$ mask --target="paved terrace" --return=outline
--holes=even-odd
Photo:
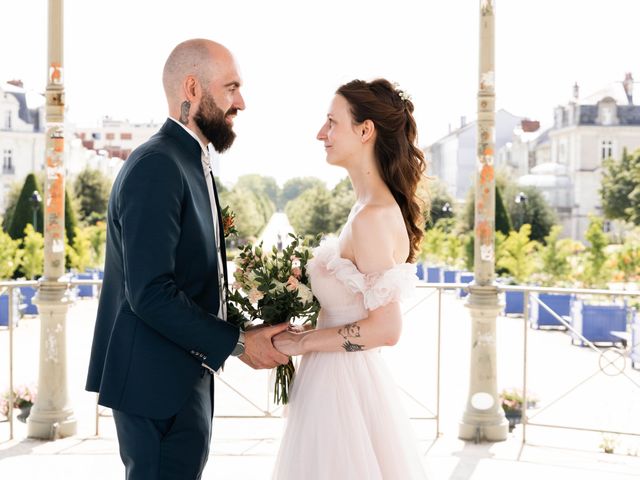
[[[518,426],[505,442],[476,444],[457,440],[457,422],[461,417],[467,396],[470,337],[470,319],[462,301],[449,291],[442,295],[440,436],[436,436],[436,421],[422,417],[433,417],[437,409],[437,293],[421,288],[412,301],[405,303],[405,327],[402,340],[396,347],[383,352],[401,389],[407,412],[411,416],[426,470],[430,479],[564,479],[568,478],[620,480],[640,477],[640,437],[617,435],[615,454],[604,454],[599,447],[604,435],[581,430],[533,427],[527,427],[527,444],[522,443],[522,426]],[[628,362],[622,375],[607,375],[599,369],[600,354],[588,348],[572,346],[568,335],[560,331],[538,331],[529,329],[528,384],[540,400],[538,408],[528,411],[535,422],[601,430],[640,432],[640,372],[632,370]],[[0,422],[0,478],[91,480],[123,478],[113,421],[106,411],[99,421],[100,434],[95,436],[95,396],[83,391],[84,381],[97,304],[97,300],[78,300],[70,309],[68,317],[68,361],[69,391],[78,423],[78,435],[52,442],[26,439],[26,425],[16,422],[14,440],[9,441],[9,422]],[[216,416],[210,457],[203,479],[269,479],[283,426],[282,418],[259,418],[262,411],[274,408],[268,405],[269,372],[253,372],[239,361],[229,361],[222,378],[234,389],[218,379],[216,385]],[[523,370],[523,322],[522,318],[500,317],[497,322],[498,375],[499,388],[521,386]],[[38,381],[39,317],[24,317],[14,332],[15,358],[14,379],[15,385]],[[3,328],[0,332],[0,390],[8,386],[8,331]],[[233,389],[241,392],[250,402],[238,395]]]

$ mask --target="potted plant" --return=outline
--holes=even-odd
[[[13,408],[18,408],[20,412],[17,417],[21,422],[25,423],[30,413],[31,408],[35,402],[37,393],[35,386],[20,385],[14,389],[12,394],[8,391],[5,392],[0,400],[0,413],[6,417],[8,416],[9,408],[9,402],[13,401]]]
[[[446,233],[439,228],[435,227],[428,230],[425,234],[423,239],[419,256],[419,260],[423,265],[423,274],[427,282],[434,283],[440,283],[442,279],[442,268],[438,264],[442,262],[442,254],[443,248],[446,238]]]
[[[496,266],[512,278],[514,283],[518,285],[521,285],[528,281],[535,269],[534,254],[539,245],[536,241],[530,240],[531,232],[531,226],[528,224],[523,224],[519,231],[512,231],[506,238],[500,233],[496,231]],[[505,291],[505,314],[513,313],[521,315],[524,311],[524,292]]]
[[[594,343],[603,343],[616,344],[622,341],[614,332],[626,332],[629,318],[633,316],[634,312],[625,301],[613,301],[607,296],[595,296],[587,299],[573,299],[571,310],[571,322],[573,329],[570,333],[573,344],[585,345],[585,340]],[[608,251],[608,239],[603,229],[603,220],[599,217],[592,216],[585,237],[589,244],[583,257],[581,278],[584,286],[588,288],[606,288],[608,281],[612,276],[612,257]]]
[[[499,398],[506,417],[509,422],[509,431],[512,431],[515,426],[521,422],[524,408],[524,399],[522,391],[515,388],[505,389],[500,393]],[[537,403],[537,398],[529,392],[527,400],[527,408],[534,408]]]
[[[582,244],[571,239],[559,239],[562,229],[560,225],[554,225],[545,240],[545,244],[539,251],[541,270],[537,276],[541,285],[551,287],[568,287],[572,286],[571,277],[573,269],[571,261],[575,254],[584,249]],[[530,304],[530,323],[532,327],[537,329],[541,326],[550,327],[558,327],[566,329],[566,325],[560,321],[539,303],[538,300],[546,305],[557,315],[561,317],[570,316],[571,304],[573,296],[569,294],[547,293],[532,293]]]

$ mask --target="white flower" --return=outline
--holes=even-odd
[[[264,297],[263,293],[260,291],[255,287],[254,287],[249,291],[248,295],[249,299],[252,304],[255,304]]]
[[[257,287],[258,283],[256,279],[257,277],[256,273],[254,271],[250,271],[245,277],[246,285],[250,286],[254,288]]]
[[[298,286],[298,298],[306,305],[312,302],[313,300],[313,294],[310,288],[305,285],[301,283]]]

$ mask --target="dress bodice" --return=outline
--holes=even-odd
[[[417,281],[415,265],[407,263],[398,264],[386,271],[370,274],[362,274],[351,260],[340,257],[337,237],[326,240],[314,250],[313,258],[309,260],[307,267],[313,293],[319,299],[321,311],[318,321],[318,328],[324,328],[342,325],[366,318],[368,310],[374,310],[389,303],[402,300],[412,293]]]

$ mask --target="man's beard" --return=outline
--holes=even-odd
[[[234,142],[236,135],[231,126],[225,120],[226,115],[238,113],[236,108],[230,108],[225,114],[216,104],[213,98],[209,93],[205,93],[194,117],[194,121],[202,133],[212,144],[214,148],[218,153],[222,153],[228,149]]]

